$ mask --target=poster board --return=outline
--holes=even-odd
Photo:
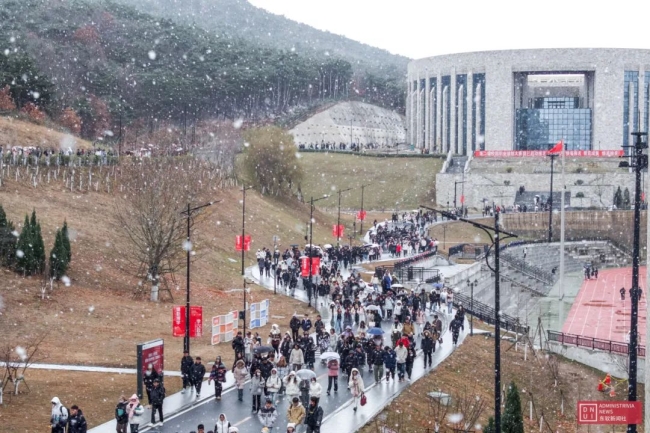
[[[224,342],[232,341],[238,330],[238,316],[239,312],[235,310],[223,315],[214,316],[212,319],[212,331],[211,344],[214,345]]]
[[[164,339],[156,339],[148,342],[137,344],[136,351],[137,349],[137,393],[139,398],[143,399],[143,378],[149,364],[153,364],[153,369],[162,376],[164,372]]]
[[[252,303],[250,306],[250,316],[249,329],[259,328],[264,326],[268,323],[270,303],[268,299],[262,301],[258,303]]]

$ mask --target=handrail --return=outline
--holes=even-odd
[[[547,333],[549,341],[553,341],[562,344],[588,348],[592,350],[598,350],[618,354],[627,355],[629,352],[629,343],[619,342],[571,334],[548,330]],[[645,357],[646,350],[644,346],[638,346],[638,356]]]
[[[461,304],[462,304],[466,312],[489,324],[494,325],[495,323],[495,310],[491,307],[466,295],[461,293],[454,293],[454,303],[457,308]],[[502,313],[500,316],[500,324],[503,329],[523,334],[528,334],[529,330],[529,326],[524,326],[520,324],[519,319]]]

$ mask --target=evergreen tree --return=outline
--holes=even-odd
[[[22,229],[16,245],[16,270],[21,272],[24,274],[30,274],[31,265],[33,253],[31,236],[32,232],[30,224],[29,218],[26,214]]]
[[[0,204],[0,265],[5,266],[12,266],[15,260],[15,255],[17,239],[14,235],[14,226],[12,222],[7,219],[5,212],[2,206]]]
[[[45,268],[46,258],[45,247],[41,231],[40,223],[37,222],[35,226],[32,227],[33,233],[33,238],[34,262],[33,273],[40,274],[44,272]]]
[[[65,219],[64,222],[63,227],[61,231],[62,237],[62,243],[64,250],[65,248],[66,256],[66,269],[71,261],[71,248],[68,231],[67,221]]]
[[[49,260],[50,266],[50,277],[55,279],[59,279],[66,274],[68,264],[67,259],[66,252],[65,248],[63,244],[63,238],[61,230],[57,230],[56,235],[54,246],[50,254]]]
[[[489,417],[488,423],[486,427],[483,429],[483,433],[495,433],[495,428],[494,419],[493,417]]]
[[[524,428],[521,404],[519,393],[514,380],[510,385],[507,393],[505,407],[503,415],[502,430],[503,433],[524,433]]]

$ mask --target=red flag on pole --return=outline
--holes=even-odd
[[[319,275],[320,273],[320,258],[318,257],[312,257],[312,275]]]
[[[357,212],[357,219],[361,221],[364,221],[366,217],[367,212],[364,210],[365,211],[361,211]]]
[[[555,155],[561,153],[564,148],[564,144],[562,140],[561,139],[558,143],[549,150],[548,149],[547,155]]]
[[[308,277],[310,268],[309,261],[309,257],[302,257],[301,260],[301,276],[304,277]]]
[[[460,198],[460,203],[463,204],[464,204],[465,199],[464,195],[461,195]]]
[[[181,337],[185,335],[186,306],[175,306],[172,311],[173,315],[172,326],[173,337]],[[202,337],[202,306],[190,306],[190,338]]]
[[[332,231],[333,236],[336,237],[343,237],[344,227],[343,225],[334,225]]]
[[[251,236],[249,235],[245,235],[243,239],[243,247],[245,251],[250,251],[251,240]],[[242,236],[237,234],[236,239],[236,251],[241,251],[242,249]]]

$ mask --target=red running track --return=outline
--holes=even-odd
[[[562,332],[581,336],[628,343],[629,339],[631,308],[629,292],[632,278],[632,267],[603,270],[599,272],[598,279],[585,280],[571,308],[563,327]],[[640,286],[642,290],[642,296],[639,303],[639,344],[645,346],[646,338],[646,286],[646,267],[640,267]],[[621,300],[620,291],[621,287],[626,287],[625,300]]]

